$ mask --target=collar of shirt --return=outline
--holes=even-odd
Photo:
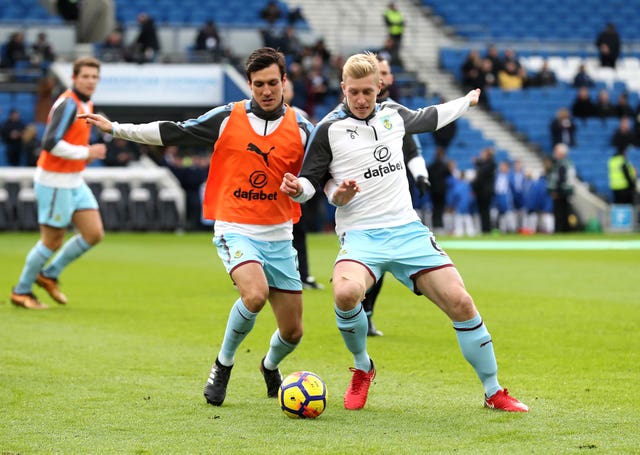
[[[251,108],[251,112],[261,119],[267,121],[272,121],[279,118],[283,116],[285,108],[283,103],[279,104],[281,105],[273,111],[268,112],[262,109],[252,97],[250,104]]]

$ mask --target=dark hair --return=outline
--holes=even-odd
[[[270,47],[263,47],[252,52],[247,59],[245,67],[246,76],[248,80],[251,80],[251,74],[264,69],[276,63],[281,73],[281,79],[283,78],[286,72],[286,63],[284,54]]]
[[[92,57],[83,57],[76,60],[73,65],[73,75],[76,76],[80,73],[82,67],[86,67],[85,66],[97,68],[99,72],[101,66],[100,61]]]

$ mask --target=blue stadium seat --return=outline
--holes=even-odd
[[[501,40],[534,39],[539,41],[582,40],[591,43],[608,20],[615,20],[623,42],[627,42],[640,40],[640,29],[637,25],[640,21],[640,6],[637,1],[620,2],[618,1],[604,2],[600,0],[570,0],[560,1],[522,0],[518,2],[506,0],[496,0],[488,2],[472,2],[457,0],[450,0],[446,2],[439,0],[423,0],[424,4],[430,7],[461,35],[468,38],[483,35],[486,40]],[[482,33],[477,32],[479,25],[483,29]]]

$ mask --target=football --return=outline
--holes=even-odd
[[[310,419],[316,418],[321,415],[326,408],[327,402],[327,388],[325,383],[319,376],[311,372],[305,371],[298,371],[291,374],[284,378],[278,394],[278,402],[284,414],[291,418]]]

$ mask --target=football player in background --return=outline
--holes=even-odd
[[[30,309],[46,309],[47,305],[39,301],[32,291],[34,282],[41,287],[59,304],[67,304],[67,297],[59,290],[58,279],[65,268],[101,241],[104,235],[103,225],[96,198],[82,177],[82,172],[88,163],[95,159],[104,159],[107,147],[103,144],[89,145],[91,125],[77,118],[77,114],[93,113],[91,97],[96,90],[100,75],[100,62],[93,58],[79,58],[73,64],[72,87],[61,94],[50,110],[34,178],[34,186],[38,207],[38,221],[40,228],[40,239],[28,254],[18,282],[11,292],[11,301],[14,305]],[[64,243],[64,238],[70,223],[79,231]]]

